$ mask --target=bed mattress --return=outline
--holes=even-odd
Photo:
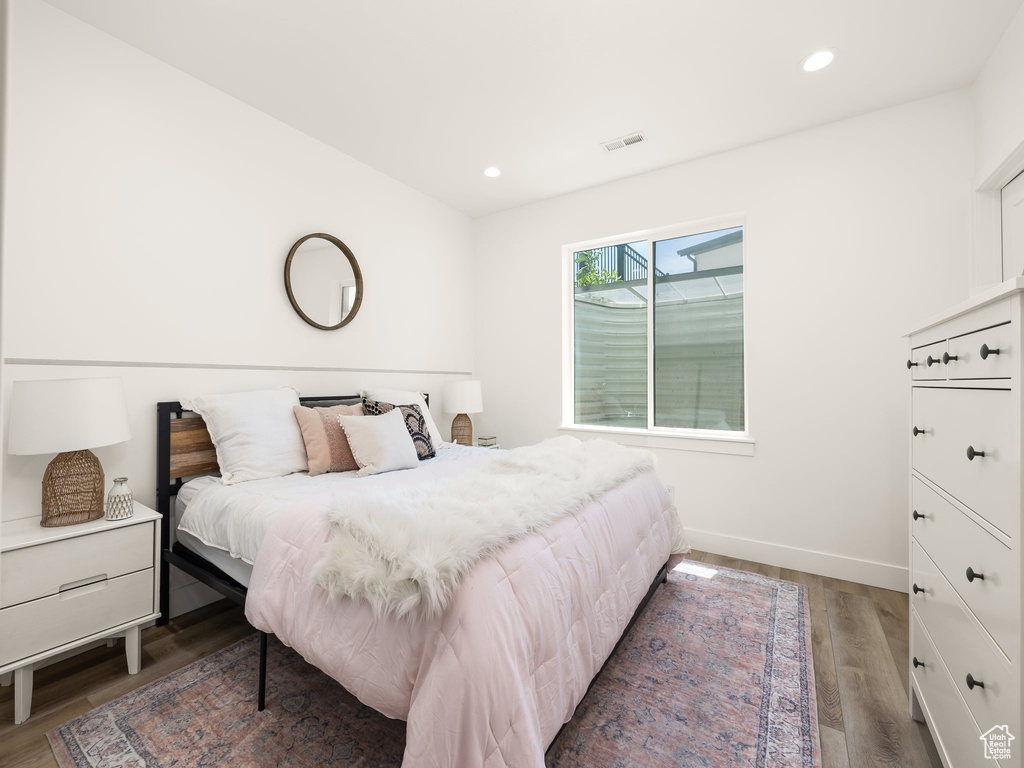
[[[179,523],[190,501],[203,489],[221,484],[219,478],[207,476],[190,481],[182,487],[176,497],[174,519],[175,540],[191,551],[199,555],[241,584],[248,587],[252,572],[252,564],[232,556],[222,548],[206,544],[193,535],[179,528]]]

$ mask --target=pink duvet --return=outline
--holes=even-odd
[[[367,604],[344,598],[333,600],[309,579],[330,531],[322,509],[305,503],[276,521],[259,548],[249,588],[245,614],[256,628],[273,633],[369,706],[388,716],[408,721],[404,768],[444,766],[536,768],[544,764],[544,750],[569,718],[612,649],[671,549],[663,511],[672,505],[666,489],[652,472],[631,480],[575,513],[479,562],[464,579],[446,613],[429,623],[412,618],[376,620]]]

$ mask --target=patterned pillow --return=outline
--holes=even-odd
[[[404,422],[416,448],[417,454],[420,460],[433,458],[436,454],[424,416],[419,406],[415,404],[399,405],[363,398],[363,408],[367,416],[382,415],[389,412],[397,407],[401,410]]]

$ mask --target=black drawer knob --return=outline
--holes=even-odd
[[[925,592],[925,588],[919,587],[915,582],[912,587],[913,593],[916,594]]]
[[[941,362],[941,360],[937,358],[933,358],[933,357],[929,355],[926,360],[926,365],[930,368],[933,364],[937,364]]]
[[[976,687],[983,689],[985,688],[985,684],[981,681],[975,679],[969,672],[966,677],[966,682],[969,689],[972,690]]]
[[[921,513],[920,513],[916,510],[914,510],[912,514],[913,520],[923,519],[927,516]]]
[[[973,461],[977,457],[982,458],[986,455],[984,451],[977,451],[970,445],[967,449],[966,453],[968,460]]]
[[[942,363],[948,365],[952,361],[958,361],[958,356],[953,355],[949,355],[948,352],[944,352],[942,356]]]
[[[915,437],[919,435],[925,434],[925,430],[923,429],[919,429],[918,427],[914,426],[912,430],[912,433]]]
[[[908,359],[906,364],[909,371],[912,367],[920,366],[918,365],[920,364],[909,359]]]
[[[974,571],[972,567],[968,567],[966,571],[966,576],[969,582],[973,582],[975,579],[984,580],[986,579],[983,573],[979,573]]]
[[[989,348],[987,344],[983,344],[980,350],[980,355],[983,360],[987,359],[989,355],[999,355],[1001,351],[999,348]]]
[[[913,666],[915,669],[919,667],[924,667],[926,666],[924,662],[919,661],[917,657],[915,656],[912,660]]]

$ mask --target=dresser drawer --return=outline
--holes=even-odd
[[[911,376],[913,380],[942,380],[947,376],[941,361],[943,354],[946,350],[946,341],[932,344],[911,350]]]
[[[949,339],[947,346],[949,363],[945,366],[947,379],[1008,379],[1012,377],[1016,362],[1016,353],[1014,339],[1018,331],[1014,324],[1008,323],[999,326]]]
[[[992,390],[914,387],[912,392],[913,428],[923,431],[912,438],[912,460],[913,468],[1012,538],[1017,535],[1020,515],[1019,460],[1018,429],[1014,421],[1013,394],[1007,390]],[[986,455],[969,458],[968,448]]]
[[[946,758],[945,764],[950,768],[973,768],[983,763],[992,766],[999,765],[994,761],[984,760],[982,743],[980,739],[981,731],[977,726],[922,626],[917,615],[911,612],[911,655],[923,665],[910,668],[914,684],[927,712],[938,749]]]
[[[978,724],[984,731],[998,723],[1016,722],[1018,708],[1017,695],[1018,683],[1008,664],[971,621],[952,587],[916,541],[912,546],[912,581],[925,591],[911,594],[911,603],[926,628],[953,680]],[[984,684],[984,688],[977,686],[971,689],[967,682],[968,673]]]
[[[1013,552],[921,480],[914,476],[911,490],[913,511],[920,516],[912,521],[913,535],[1011,661],[1015,658],[1019,628],[1016,612],[1007,608],[1018,604],[1020,587],[1018,566]],[[985,577],[969,580],[967,574],[968,567]]]
[[[150,568],[116,578],[94,583],[0,610],[0,665],[33,655],[154,613],[154,569]]]
[[[0,571],[0,609],[57,593],[73,585],[113,578],[154,566],[155,523],[146,522],[9,551],[3,554],[3,567]]]

